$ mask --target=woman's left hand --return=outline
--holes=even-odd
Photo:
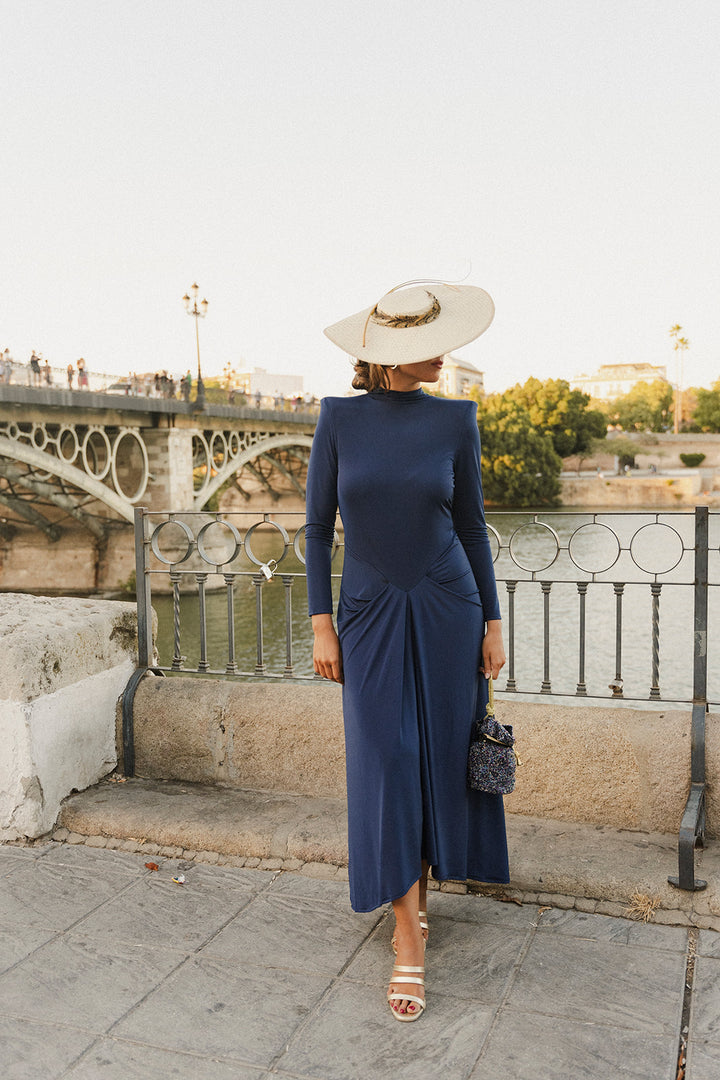
[[[482,644],[482,665],[481,670],[487,679],[492,676],[493,680],[498,678],[501,668],[505,665],[506,659],[502,638],[502,628],[500,620],[488,621],[485,635]]]

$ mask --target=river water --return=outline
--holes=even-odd
[[[545,611],[549,611],[547,641],[550,691],[554,695],[575,695],[579,678],[580,601],[577,579],[588,581],[585,614],[585,680],[588,695],[609,699],[609,684],[615,679],[618,630],[616,582],[627,582],[623,591],[620,634],[623,689],[626,700],[649,700],[653,668],[652,582],[659,582],[659,687],[663,701],[692,699],[693,631],[694,522],[692,512],[676,514],[643,511],[627,514],[576,512],[537,514],[546,525],[533,523],[528,512],[488,514],[488,524],[500,535],[500,543],[491,532],[507,648],[509,644],[509,581],[515,581],[514,673],[518,693],[540,693],[545,674]],[[286,666],[286,589],[280,571],[262,587],[264,661],[267,672],[282,676]],[[301,564],[291,550],[279,569],[292,581],[292,658],[294,675],[312,675],[312,636]],[[238,670],[253,674],[257,660],[256,588],[250,574],[234,578],[235,657]],[[206,596],[207,657],[210,669],[224,671],[228,660],[228,596],[219,577],[211,575]],[[196,590],[180,596],[180,651],[185,669],[197,669],[200,652],[199,602]],[[720,701],[720,635],[718,589],[709,588],[708,685],[710,700]],[[173,596],[154,594],[152,602],[158,616],[158,649],[161,666],[171,667],[174,651]],[[720,584],[720,517],[710,516],[709,578],[713,585]],[[254,535],[254,551],[263,560],[279,556],[277,536]],[[336,601],[342,562],[342,545],[333,563]],[[497,687],[502,692],[509,673],[507,665]],[[551,582],[547,603],[541,581]]]

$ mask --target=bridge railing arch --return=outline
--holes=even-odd
[[[118,427],[111,439],[105,430],[83,425],[23,424],[0,423],[0,475],[22,486],[24,479],[44,483],[54,478],[77,489],[104,504],[124,520],[132,523],[134,505],[146,492],[150,475],[147,449],[139,433],[133,428]],[[121,446],[128,437],[135,441],[139,454],[139,474],[130,493],[124,490],[122,472],[124,465],[119,459]],[[98,454],[92,440],[99,432],[104,442],[104,459],[98,468]],[[17,467],[18,463],[29,467],[23,474]]]
[[[193,509],[197,511],[202,510],[213,496],[235,475],[242,471],[245,466],[273,451],[290,450],[301,447],[309,450],[313,440],[311,435],[290,432],[278,434],[266,433],[250,433],[237,442],[237,450],[233,453],[234,446],[226,445],[226,456],[219,468],[214,467],[213,452],[215,437],[210,439],[203,433],[202,440],[205,456],[204,477],[195,495]],[[204,468],[198,465],[194,454],[193,461],[195,468]]]

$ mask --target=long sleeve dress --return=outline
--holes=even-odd
[[[468,790],[465,775],[473,718],[488,696],[486,682],[479,672],[485,621],[500,618],[490,545],[485,524],[480,471],[480,447],[475,403],[435,398],[420,391],[372,391],[360,397],[323,399],[309,464],[307,484],[306,564],[310,615],[333,612],[330,571],[335,520],[338,507],[344,530],[345,545],[337,623],[344,668],[343,706],[347,767],[350,896],[353,909],[363,913],[404,895],[420,875],[420,858],[428,860],[435,878],[507,883],[508,865],[502,797]]]

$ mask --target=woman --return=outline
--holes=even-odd
[[[424,949],[427,938],[426,897],[428,868],[437,879],[507,882],[508,872],[502,797],[467,790],[464,774],[473,719],[488,690],[478,671],[496,678],[505,661],[491,552],[484,520],[476,405],[468,400],[445,400],[424,394],[420,383],[438,383],[444,355],[481,335],[493,319],[494,305],[488,294],[476,287],[410,283],[392,290],[373,306],[326,329],[327,337],[356,359],[354,387],[368,391],[359,397],[323,399],[308,471],[306,549],[309,607],[314,633],[314,671],[342,684],[347,766],[351,906],[366,912],[391,901],[397,922],[393,942],[397,959],[387,997],[396,1020],[416,1020],[424,1010]],[[335,520],[338,506],[345,533],[345,552],[336,631],[333,625],[330,568]]]

